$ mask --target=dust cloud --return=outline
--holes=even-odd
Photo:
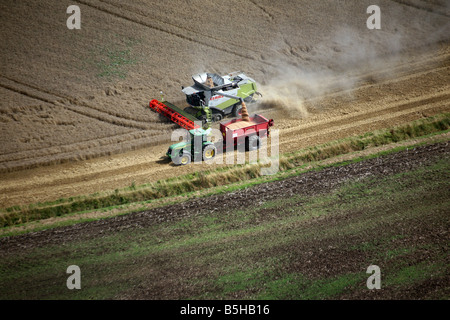
[[[389,70],[382,73],[378,71],[384,68],[387,58],[392,63],[404,46],[401,34],[383,34],[383,46],[379,45],[380,41],[375,41],[371,38],[367,38],[358,31],[351,28],[339,28],[331,37],[332,41],[324,41],[317,44],[311,53],[314,58],[308,60],[313,63],[299,63],[295,64],[278,61],[275,75],[271,76],[259,88],[264,97],[259,105],[263,108],[275,108],[293,118],[305,118],[309,115],[308,107],[312,106],[316,109],[320,109],[320,98],[330,94],[338,92],[352,98],[352,90],[359,84],[366,82],[377,82],[388,76],[393,76]]]

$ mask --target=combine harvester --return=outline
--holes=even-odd
[[[269,120],[261,115],[256,114],[250,117],[247,111],[245,101],[253,102],[253,96],[256,92],[256,85],[241,73],[237,76],[220,77],[214,74],[204,73],[193,77],[195,84],[191,87],[183,89],[191,106],[183,110],[168,102],[155,100],[150,101],[150,108],[187,130],[190,134],[184,141],[171,145],[166,154],[176,165],[185,165],[193,161],[212,160],[217,155],[217,151],[228,151],[227,144],[233,144],[233,150],[240,144],[245,143],[246,150],[250,151],[258,149],[261,145],[261,139],[269,136],[269,127],[273,126],[273,119]],[[226,115],[231,113],[240,118],[220,123],[220,130],[224,139],[216,143],[208,141],[211,131],[210,125],[213,119],[218,122]],[[225,82],[218,86],[214,86],[221,81]],[[195,118],[193,110],[198,110]],[[234,95],[225,91],[233,91]],[[209,101],[208,106],[204,100]]]
[[[197,120],[202,121],[204,125],[209,126],[213,122],[218,122],[230,114],[235,117],[239,117],[242,107],[242,103],[252,103],[256,101],[255,95],[262,96],[257,90],[256,82],[241,72],[234,72],[222,77],[213,73],[203,73],[192,76],[195,85],[188,87],[182,87],[182,91],[186,96],[186,100],[189,106],[183,110],[173,105],[170,106],[173,110],[189,119],[195,118]]]
[[[262,96],[257,91],[256,83],[252,78],[248,77],[242,72],[234,72],[222,77],[213,73],[206,73],[198,74],[193,76],[194,85],[181,89],[186,96],[186,101],[191,105],[184,110],[198,119],[208,123],[213,122],[218,122],[229,115],[236,117],[240,116],[240,112],[243,102],[250,103],[255,102],[255,95]]]

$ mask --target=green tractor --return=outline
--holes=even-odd
[[[207,140],[211,130],[210,128],[206,130],[198,128],[187,131],[187,135],[183,141],[174,144],[170,146],[166,154],[173,162],[176,165],[186,165],[194,161],[208,161],[214,159],[217,153],[217,149],[215,145],[211,142]]]
[[[242,102],[251,103],[256,101],[256,95],[262,96],[257,90],[256,82],[252,78],[248,77],[243,72],[234,72],[224,76],[213,73],[202,73],[193,76],[194,85],[187,87],[183,87],[182,90],[186,95],[186,100],[190,106],[183,110],[208,125],[212,122],[217,122],[229,115],[236,117],[240,117],[241,106]]]

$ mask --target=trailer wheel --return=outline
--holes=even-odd
[[[260,141],[261,143],[259,136],[255,135],[253,135],[249,137],[248,138],[246,141],[246,149],[249,151],[253,151],[259,149],[261,144]]]
[[[212,161],[215,157],[217,153],[217,149],[216,148],[213,144],[210,144],[206,146],[203,151],[203,158],[205,162]]]

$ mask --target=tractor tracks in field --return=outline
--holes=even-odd
[[[300,126],[295,121],[281,128],[279,134],[284,136],[280,142],[280,152],[288,152],[291,147],[302,148],[309,146],[311,142],[318,143],[324,143],[328,141],[353,135],[357,135],[384,127],[394,126],[402,123],[412,121],[427,116],[450,111],[450,87],[448,50],[438,57],[444,64],[438,63],[433,59],[431,65],[428,60],[418,62],[407,73],[401,66],[392,74],[398,74],[398,77],[388,78],[383,81],[368,84],[363,82],[358,86],[352,89],[328,94],[316,99],[306,100],[305,104],[315,104],[322,103],[328,106],[329,114],[325,119],[322,112],[312,115],[306,123]],[[346,103],[345,95],[352,97]],[[339,106],[345,103],[349,106],[340,108]],[[332,106],[338,106],[338,110],[332,110]]]
[[[303,104],[313,111],[305,120],[300,119],[296,121],[288,118],[282,122],[275,122],[280,131],[280,153],[289,152],[293,149],[300,149],[308,146],[370,131],[376,130],[383,127],[392,126],[434,114],[450,111],[450,94],[449,77],[450,63],[448,50],[444,50],[440,55],[427,55],[425,59],[409,63],[395,64],[395,67],[382,69],[372,73],[363,73],[350,80],[355,84],[352,89],[334,90],[315,98],[306,99]],[[280,109],[264,109],[265,114],[276,118]],[[372,82],[367,80],[368,76],[378,77],[382,80]],[[401,92],[408,87],[407,96],[402,97]],[[380,94],[387,94],[390,98],[383,98]],[[321,110],[321,105],[326,106],[326,110]],[[399,93],[395,92],[396,88],[400,89]],[[421,88],[425,85],[429,90]],[[328,79],[332,82],[336,79]],[[342,107],[346,104],[350,107]]]
[[[315,103],[325,99],[337,97],[344,95],[354,95],[354,92],[360,91],[384,85],[388,85],[404,81],[412,80],[421,76],[447,70],[450,75],[450,46],[437,53],[430,53],[422,55],[420,59],[412,61],[408,59],[404,62],[398,61],[400,57],[396,57],[385,65],[381,64],[371,67],[368,71],[362,72],[357,72],[357,74],[348,74],[344,76],[345,83],[351,83],[351,88],[347,89],[341,86],[339,82],[343,80],[341,75],[336,75],[327,79],[323,79],[323,82],[328,82],[328,89],[318,97],[309,98],[304,102]],[[336,89],[330,89],[334,86]]]
[[[158,19],[153,16],[151,16],[147,13],[143,13],[143,12],[128,4],[121,3],[120,5],[107,0],[97,0],[100,2],[116,8],[122,10],[122,9],[144,17],[153,20],[159,24],[163,24],[171,27],[185,32],[189,32],[201,37],[211,39],[215,41],[223,43],[233,47],[236,46],[236,43],[233,43],[227,40],[221,39],[214,36],[210,34],[203,33],[188,27],[175,24],[165,20]],[[243,48],[249,51],[255,53],[260,54],[262,53],[256,51],[249,47],[244,44],[240,44],[239,48]],[[133,20],[137,23],[140,24],[140,21]],[[103,11],[98,6],[97,10]]]
[[[43,148],[34,149],[5,154],[0,155],[0,173],[30,169],[55,164],[63,163],[69,161],[74,161],[85,160],[98,157],[152,146],[161,143],[150,136],[139,132],[128,133],[112,135],[100,138],[95,138],[74,143]]]
[[[110,114],[77,99],[23,82],[12,78],[0,75],[0,87],[43,103],[56,108],[61,108],[87,118],[123,128],[127,131],[103,136],[67,144],[56,144],[48,147],[0,153],[0,173],[33,168],[41,166],[61,163],[69,161],[82,160],[136,149],[151,146],[159,143],[162,139],[156,136],[151,122],[133,120]],[[8,108],[2,110],[3,114],[8,114]]]
[[[339,86],[340,76],[335,76],[323,80],[332,83],[336,83],[335,89],[330,89],[334,85],[330,85],[326,93],[322,93],[320,96],[308,98],[304,100],[304,104],[308,106],[319,106],[331,100],[340,99],[343,97],[354,97],[360,92],[383,86],[387,87],[397,83],[403,82],[412,81],[422,76],[427,76],[433,73],[442,74],[450,74],[450,49],[447,48],[438,54],[428,54],[418,61],[411,61],[399,63],[396,60],[395,65],[353,75],[346,76],[346,80],[354,85],[349,89],[343,88]],[[275,114],[280,110],[279,108],[267,107],[258,108],[258,106],[251,109],[252,113],[262,112],[269,113],[273,112]],[[285,132],[289,132],[288,128]],[[293,128],[291,131],[297,129]]]
[[[256,54],[260,57],[262,53],[240,45],[236,50],[231,50],[221,45],[222,43],[226,43],[231,46],[235,46],[235,45],[209,35],[202,34],[196,31],[173,24],[165,21],[157,20],[153,23],[154,18],[143,14],[142,12],[130,11],[128,7],[125,11],[116,5],[105,1],[100,1],[102,5],[84,0],[74,0],[78,3],[100,11],[104,13],[139,25],[148,28],[155,30],[186,41],[192,42],[198,45],[204,46],[242,58],[252,60],[273,67],[277,66],[265,60],[258,59],[251,54]],[[199,37],[206,37],[211,41],[205,41],[199,40]],[[125,14],[126,11],[133,13],[136,17]],[[241,53],[243,47],[248,53]],[[143,18],[141,19],[137,18],[138,16]]]
[[[412,63],[395,63],[393,67],[389,66],[372,73],[358,75],[353,81],[354,88],[330,92],[319,97],[305,100],[304,104],[308,106],[325,105],[327,109],[312,114],[306,123],[291,121],[280,128],[280,134],[285,135],[280,144],[287,147],[292,143],[301,148],[307,146],[309,141],[317,141],[325,142],[333,137],[342,137],[374,130],[384,123],[394,125],[428,115],[450,111],[450,66],[449,51],[447,47],[438,54],[427,55]],[[372,82],[367,80],[368,76],[378,77],[382,80]],[[348,107],[341,107],[346,103]],[[334,106],[339,109],[333,110]]]
[[[448,88],[445,92],[438,94],[434,94],[416,99],[407,103],[400,102],[391,104],[368,113],[361,113],[354,115],[344,116],[340,119],[321,123],[314,124],[301,128],[281,129],[280,135],[284,136],[280,142],[280,152],[288,152],[295,144],[295,148],[307,147],[310,141],[315,141],[315,143],[323,143],[327,141],[352,135],[359,134],[381,127],[385,124],[392,123],[392,125],[399,124],[408,120],[422,117],[423,113],[430,114],[436,114],[450,111],[450,91]]]
[[[260,10],[267,19],[271,22],[273,22],[275,19],[275,17],[266,9],[261,5],[256,2],[257,1],[251,0],[250,1],[256,8]]]
[[[92,119],[110,124],[134,129],[145,130],[151,129],[151,125],[147,122],[137,120],[121,115],[112,114],[78,99],[58,93],[11,78],[1,75],[0,78],[0,86],[16,93],[27,96],[27,97],[57,106],[86,117],[92,118]]]
[[[447,17],[450,17],[450,11],[449,7],[441,6],[442,9],[436,9],[440,7],[439,6],[438,4],[429,4],[424,1],[412,0],[392,0],[392,1],[402,5],[429,12],[435,14]]]

